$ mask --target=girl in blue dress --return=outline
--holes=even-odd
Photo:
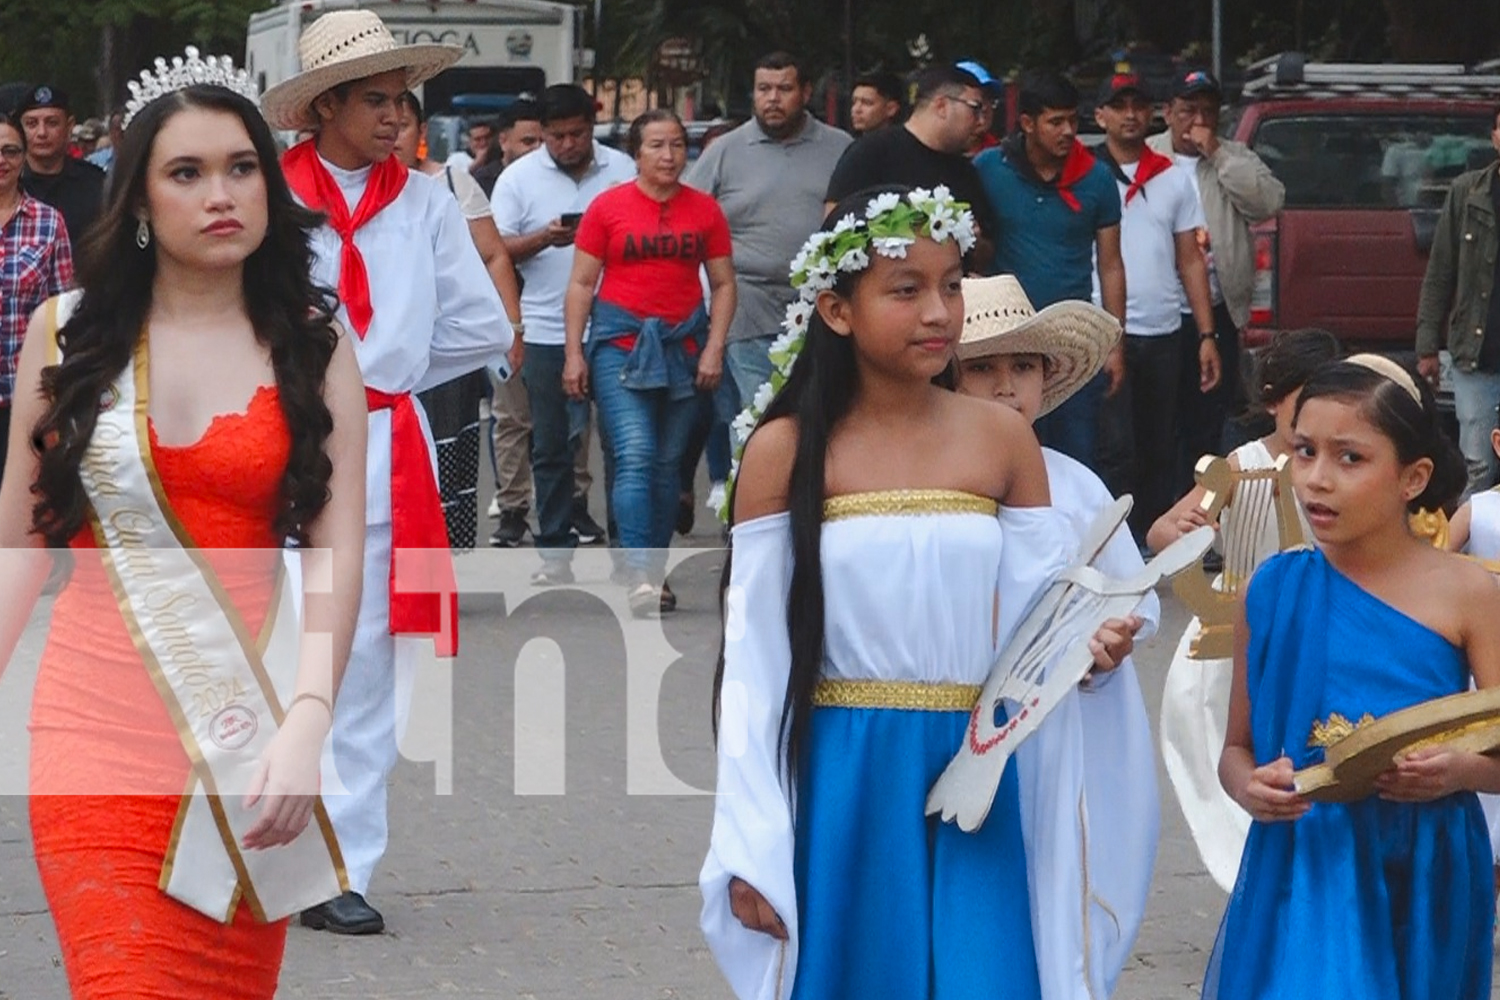
[[[1379,716],[1467,689],[1471,675],[1480,688],[1500,684],[1500,587],[1480,565],[1434,548],[1409,532],[1408,512],[1450,505],[1466,482],[1462,458],[1441,432],[1431,391],[1407,370],[1382,356],[1360,355],[1321,369],[1303,388],[1294,420],[1293,482],[1318,546],[1269,558],[1251,581],[1238,630],[1229,721],[1219,774],[1225,789],[1254,819],[1236,883],[1207,974],[1203,996],[1220,1000],[1292,1000],[1339,997],[1367,1000],[1489,1000],[1494,910],[1488,833],[1475,791],[1500,790],[1500,761],[1432,746],[1406,755],[1381,777],[1376,795],[1348,804],[1311,803],[1293,791],[1293,772],[1323,759],[1314,728],[1336,714],[1350,721]]]
[[[788,312],[788,336],[772,352],[781,372],[735,427],[750,436],[732,492],[732,549],[719,694],[717,795],[710,847],[701,876],[704,936],[735,994],[742,1000],[972,1000],[1069,1000],[1088,995],[1086,950],[1068,930],[1091,901],[1065,889],[1080,857],[1053,848],[1078,811],[1037,809],[1047,769],[1063,766],[1063,753],[1007,768],[987,821],[972,834],[925,814],[927,792],[965,740],[979,691],[1001,647],[1040,588],[1071,559],[1079,538],[1067,517],[1051,508],[1047,474],[1036,438],[1018,412],[945,390],[934,382],[949,366],[963,322],[962,253],[974,233],[968,212],[941,189],[857,194],[841,205],[792,266],[801,298]],[[1131,649],[1131,629],[1117,620],[1094,634],[1095,663],[1112,670]]]

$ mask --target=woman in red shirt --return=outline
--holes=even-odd
[[[729,226],[715,199],[679,183],[687,160],[687,132],[674,112],[656,108],[634,120],[626,144],[638,167],[637,181],[608,190],[593,201],[578,225],[573,270],[565,301],[566,351],[563,388],[576,400],[592,391],[615,469],[611,500],[630,578],[628,585],[631,613],[641,617],[676,604],[663,587],[666,557],[678,506],[680,462],[700,410],[697,392],[715,390],[721,379],[725,339],[736,301]],[[699,277],[700,268],[707,268],[711,303],[705,311]]]

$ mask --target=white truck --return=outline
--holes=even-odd
[[[303,27],[327,11],[359,8],[377,12],[400,44],[439,43],[461,45],[465,52],[456,65],[425,84],[420,95],[432,123],[429,132],[430,154],[441,158],[454,149],[462,116],[493,114],[520,93],[536,95],[548,85],[575,81],[575,67],[589,55],[576,48],[582,7],[550,0],[283,0],[271,8],[250,15],[245,66],[263,91],[298,72],[298,40]]]

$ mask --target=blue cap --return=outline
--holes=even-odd
[[[1002,83],[993,77],[983,65],[972,59],[955,63],[957,69],[964,71],[975,77],[982,88],[998,88]]]

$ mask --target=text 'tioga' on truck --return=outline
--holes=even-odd
[[[1290,52],[1248,67],[1241,108],[1226,133],[1250,146],[1285,185],[1285,206],[1278,218],[1255,227],[1256,283],[1246,344],[1264,346],[1277,330],[1319,326],[1334,333],[1348,350],[1371,350],[1412,359],[1420,292],[1438,217],[1453,178],[1494,160],[1490,135],[1500,78],[1487,68],[1432,64],[1317,64]]]
[[[399,44],[452,44],[465,49],[458,63],[424,85],[420,94],[427,114],[437,119],[429,129],[430,154],[441,160],[450,150],[459,130],[455,116],[467,108],[496,109],[522,93],[539,94],[547,85],[575,81],[578,63],[589,61],[589,54],[577,49],[579,6],[546,0],[291,0],[254,14],[249,19],[245,66],[263,91],[298,72],[298,40],[303,28],[327,11],[358,8],[376,12],[389,28]]]

